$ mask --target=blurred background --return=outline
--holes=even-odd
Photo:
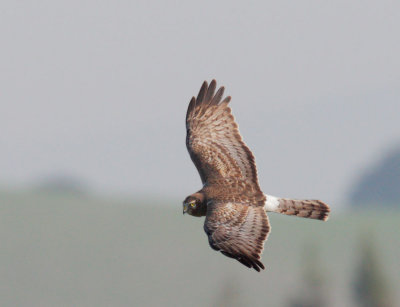
[[[230,1],[18,1],[2,0],[0,11],[0,306],[377,306],[400,306],[400,3],[396,1]],[[262,257],[267,270],[258,274],[210,249],[203,228],[203,219],[182,215],[182,199],[201,187],[200,178],[186,151],[184,118],[190,97],[197,94],[202,82],[213,78],[224,85],[243,137],[256,156],[261,186],[266,193],[284,197],[322,199],[330,204],[333,212],[327,223],[270,214],[272,231]]]

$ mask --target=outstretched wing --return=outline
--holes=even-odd
[[[253,268],[258,271],[265,268],[260,261],[264,243],[267,238],[270,228],[268,218],[262,206],[258,207],[245,205],[238,203],[219,203],[208,203],[206,221],[205,219],[204,229],[208,236],[210,246],[214,249],[229,257],[234,258],[249,268]]]
[[[243,180],[252,184],[255,190],[260,191],[254,157],[252,153],[242,140],[236,123],[228,105],[230,101],[231,97],[227,97],[222,100],[224,91],[224,87],[220,87],[215,94],[216,86],[216,81],[212,80],[209,87],[206,81],[204,82],[198,94],[197,98],[193,97],[190,102],[187,112],[186,121],[187,135],[186,142],[187,148],[192,159],[197,168],[203,183],[210,183],[222,180],[228,178],[234,178],[238,180]]]

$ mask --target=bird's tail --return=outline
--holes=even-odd
[[[265,195],[266,197],[265,210],[268,212],[273,212],[301,217],[308,218],[316,219],[326,221],[330,212],[329,206],[323,202],[319,200],[303,200],[280,198],[269,195]]]

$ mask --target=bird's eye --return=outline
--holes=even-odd
[[[192,206],[190,207],[194,207],[193,208],[197,205],[194,203],[189,204]]]

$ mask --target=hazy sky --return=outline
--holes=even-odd
[[[202,82],[216,78],[232,98],[231,104],[244,139],[256,156],[261,186],[266,193],[291,197],[317,197],[339,205],[345,199],[349,186],[363,170],[400,139],[400,1],[392,1],[203,1],[15,1],[3,0],[0,9],[0,185],[15,186],[30,184],[39,178],[56,173],[70,174],[88,182],[95,190],[107,193],[141,194],[154,193],[158,198],[164,195],[184,198],[188,194],[200,188],[200,179],[186,151],[184,117],[191,96],[196,95]]]

